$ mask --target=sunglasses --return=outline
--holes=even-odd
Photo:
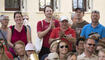
[[[94,44],[87,44],[90,46],[97,46]]]
[[[63,46],[65,45],[61,46],[59,47],[61,48],[65,48],[63,47],[68,48],[68,45]]]

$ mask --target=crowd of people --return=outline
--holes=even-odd
[[[90,23],[83,19],[83,18],[85,14],[84,10],[81,8],[76,8],[75,11],[76,12],[71,15],[72,25],[69,21],[71,20],[66,16],[62,16],[58,19],[54,18],[53,15],[54,11],[52,7],[48,5],[46,5],[44,9],[45,19],[41,20],[37,22],[37,33],[34,34],[37,34],[39,38],[43,40],[42,47],[40,51],[38,52],[36,52],[36,49],[35,44],[32,44],[31,37],[31,27],[28,22],[29,21],[29,17],[26,15],[23,16],[21,12],[19,11],[14,12],[14,19],[15,25],[12,25],[8,27],[9,20],[9,16],[5,15],[0,15],[0,21],[1,25],[0,30],[0,60],[105,60],[105,27],[101,24],[99,22],[100,16],[100,12],[96,10],[92,11],[91,14],[91,23]]]

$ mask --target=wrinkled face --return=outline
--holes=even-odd
[[[60,54],[64,54],[68,53],[68,49],[69,51],[68,47],[69,48],[67,44],[65,42],[61,42],[59,45],[59,52]]]
[[[26,50],[26,54],[28,55],[29,58],[30,56],[30,55],[34,53],[36,51],[32,50],[28,50],[27,52]]]
[[[44,12],[46,17],[48,18],[52,18],[53,12],[53,11],[50,7],[46,7],[45,12]]]
[[[98,23],[100,16],[98,13],[92,13],[91,15],[92,23]]]
[[[76,13],[72,19],[72,22],[75,23],[77,22],[77,15]]]
[[[95,40],[91,39],[87,39],[89,40],[84,44],[84,47],[86,50],[87,51],[90,53],[93,53],[95,49]]]
[[[25,47],[24,46],[20,44],[16,44],[15,46],[15,50],[18,56],[21,56],[25,54]]]
[[[23,18],[21,14],[16,14],[14,19],[17,25],[18,24],[23,24]]]
[[[50,52],[56,52],[57,48],[57,45],[59,44],[55,44],[55,46],[54,44],[50,50],[52,51]]]
[[[65,29],[66,27],[67,29],[69,25],[67,20],[64,20],[60,22],[60,26]]]
[[[79,19],[81,19],[84,15],[82,11],[81,10],[77,10],[76,12],[78,20]]]
[[[78,48],[80,49],[84,49],[84,41],[79,41]]]
[[[7,16],[5,16],[3,20],[1,22],[2,25],[7,26],[9,22],[9,17]]]
[[[105,60],[105,53],[101,51],[99,51],[98,58],[99,56],[99,60]]]

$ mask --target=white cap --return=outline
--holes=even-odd
[[[59,57],[57,53],[55,52],[51,53],[49,53],[47,58],[50,59],[58,58],[59,60]]]
[[[60,21],[66,20],[69,21],[68,17],[66,16],[61,16],[60,19]]]
[[[28,50],[35,50],[35,48],[33,44],[31,43],[27,43],[27,45],[25,47],[26,52]]]

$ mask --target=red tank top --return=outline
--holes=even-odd
[[[14,28],[13,32],[12,32],[11,41],[13,44],[18,41],[20,40],[25,43],[26,46],[27,42],[27,32],[25,30],[25,26],[23,26],[21,31],[19,32]],[[12,27],[14,26],[10,26],[11,30],[12,31]]]

